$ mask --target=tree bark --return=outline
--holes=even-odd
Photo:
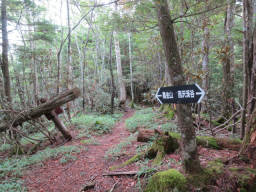
[[[234,12],[235,4],[236,0],[227,0],[226,17],[225,16],[224,31],[225,37],[223,50],[224,56],[222,64],[223,68],[223,106],[222,110],[223,115],[225,118],[229,118],[232,113],[232,101],[233,83],[233,78],[231,69],[234,63],[234,51],[233,42],[231,34],[231,31],[233,26],[234,16]]]
[[[114,112],[114,105],[115,91],[115,87],[114,78],[112,64],[112,49],[113,35],[113,31],[111,34],[110,40],[109,55],[109,67],[111,79],[111,114],[115,113]]]
[[[131,42],[131,33],[128,33],[129,47],[129,53],[130,67],[130,85],[131,91],[132,101],[132,105],[134,101],[134,97],[133,84],[133,76],[132,61],[132,57]]]
[[[181,85],[185,84],[185,79],[183,73],[179,51],[177,44],[173,25],[168,7],[167,0],[154,0],[156,6],[158,18],[158,22],[159,26],[167,62],[172,83],[174,86]],[[183,164],[185,171],[190,173],[197,172],[201,171],[200,163],[197,152],[197,147],[195,133],[190,105],[182,104],[178,104],[177,107],[178,124],[181,131],[181,138],[182,144],[181,144]]]
[[[250,42],[252,38],[252,27],[253,23],[252,21],[253,13],[253,9],[252,0],[243,0],[243,26],[244,30],[243,37],[243,107],[241,123],[241,130],[240,137],[244,139],[245,131],[246,121],[247,105],[248,99],[249,81],[250,77],[249,76],[250,56],[251,44]]]
[[[121,57],[119,41],[117,32],[114,30],[113,34],[114,40],[115,52],[116,58],[117,72],[119,87],[119,95],[120,105],[125,105],[127,95],[126,94],[125,83],[124,85],[122,70]],[[117,4],[116,6],[116,11],[117,9]]]
[[[1,12],[2,30],[2,61],[1,66],[3,75],[4,87],[5,96],[7,97],[7,101],[10,102],[12,102],[11,91],[11,85],[9,72],[8,53],[8,41],[7,22],[7,15],[6,10],[7,4],[7,0],[2,0],[1,5]]]
[[[52,119],[50,119],[54,122],[56,129],[57,129],[61,132],[65,139],[69,141],[69,140],[73,139],[72,138],[71,134],[70,134],[65,126],[62,121],[58,118],[57,114],[53,111],[51,111],[50,114],[52,117]]]
[[[202,69],[204,76],[202,83],[202,87],[206,93],[204,97],[205,97],[204,100],[206,102],[203,102],[202,107],[202,111],[205,112],[207,111],[206,107],[207,105],[206,101],[208,100],[207,98],[209,86],[209,71],[208,67],[209,63],[209,44],[210,34],[209,29],[207,25],[208,25],[208,19],[205,19],[203,25],[203,34],[202,51],[203,55],[202,62]]]
[[[71,55],[71,30],[70,19],[70,15],[69,0],[66,1],[67,7],[67,15],[68,31],[68,47],[67,64],[67,79],[66,81],[67,89],[70,89],[71,85],[72,73],[72,68],[71,64],[72,60]],[[71,120],[70,107],[70,103],[67,103],[67,111],[68,119]]]

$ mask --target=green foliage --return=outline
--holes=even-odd
[[[114,157],[116,157],[120,155],[120,154],[124,152],[124,147],[125,147],[131,144],[131,142],[136,140],[136,135],[138,134],[133,134],[131,135],[123,141],[109,149],[110,150],[106,151],[105,156],[105,158]]]
[[[152,108],[148,108],[144,109],[137,111],[136,112],[131,118],[126,119],[125,123],[128,130],[132,132],[134,132],[140,127],[151,127],[153,122],[154,122],[154,117],[157,115],[153,112]]]
[[[147,186],[145,192],[176,192],[181,191],[179,192],[185,191],[186,183],[186,179],[183,174],[182,174],[178,171],[174,169],[170,169],[166,171],[159,172],[155,174],[151,177]]]
[[[83,144],[89,144],[94,145],[98,145],[100,144],[96,141],[94,137],[92,138],[84,140],[81,140],[80,143]]]
[[[72,119],[73,123],[80,129],[84,131],[80,132],[81,134],[84,133],[103,134],[111,132],[112,127],[115,125],[116,121],[117,121],[121,118],[122,114],[107,115],[91,114],[80,114]]]
[[[74,161],[78,158],[77,157],[72,155],[68,153],[66,155],[65,153],[59,161],[61,164],[66,164],[70,162]]]
[[[161,125],[161,130],[165,132],[169,132],[169,131],[173,132],[177,131],[177,125],[175,123],[171,122],[168,122]]]
[[[47,159],[51,158],[55,158],[59,155],[65,153],[79,153],[80,151],[80,149],[76,146],[60,146],[62,147],[54,148],[47,148],[44,150],[40,151],[35,154],[31,156],[14,157],[1,161],[0,166],[0,177],[3,177],[8,174],[10,175],[10,174],[14,176],[20,176],[18,175],[22,174],[22,170],[28,166],[34,164],[39,163]]]
[[[219,174],[223,173],[224,167],[224,165],[222,161],[217,159],[216,160],[209,162],[206,169],[207,171],[210,175]]]
[[[0,181],[0,191],[3,192],[23,192],[28,191],[23,186],[23,182],[20,180],[18,180],[14,178],[9,178],[11,179],[7,179],[3,181]]]
[[[10,144],[5,143],[0,146],[0,151],[3,152],[10,150],[12,147],[12,145]]]
[[[6,192],[13,191],[13,192],[20,191],[25,191],[25,189],[22,185],[22,181],[21,181],[17,178],[22,175],[22,171],[28,167],[29,166],[33,164],[39,163],[45,160],[50,158],[54,158],[61,154],[68,153],[63,159],[63,160],[70,161],[70,157],[74,160],[71,156],[71,154],[80,152],[80,149],[76,146],[60,146],[62,147],[54,148],[47,148],[44,150],[40,151],[35,154],[31,156],[16,156],[11,158],[7,158],[3,160],[1,160],[0,165],[0,178],[4,181],[0,181],[0,191]],[[8,175],[8,179],[6,179],[7,174]]]
[[[155,111],[154,112],[152,108],[146,108],[139,110],[130,118],[129,118],[125,121],[127,129],[131,132],[134,132],[139,128],[154,129],[159,128],[163,131],[165,132],[172,131],[177,131],[177,127],[175,123],[171,121],[162,120],[163,116],[162,114]]]

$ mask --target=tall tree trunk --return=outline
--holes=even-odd
[[[113,33],[114,39],[115,51],[116,59],[117,71],[119,87],[119,94],[120,104],[125,104],[126,98],[126,92],[125,85],[123,81],[123,77],[122,70],[121,60],[120,47],[118,38],[117,33],[115,30]]]
[[[127,95],[126,92],[125,83],[124,85],[122,70],[121,57],[119,41],[117,32],[114,30],[113,34],[114,40],[115,52],[116,58],[117,72],[119,88],[119,94],[120,106],[123,105],[125,105]],[[116,6],[116,11],[117,9],[117,4]]]
[[[71,61],[72,63],[71,58],[71,30],[70,19],[70,15],[69,0],[66,1],[67,5],[67,15],[68,31],[68,48],[67,65],[67,79],[66,81],[67,89],[70,89],[71,88],[72,70]],[[70,103],[67,103],[67,111],[68,119],[71,120],[70,107]]]
[[[78,52],[79,57],[80,73],[80,89],[83,90],[83,86],[84,84],[83,82],[84,78],[84,74],[83,65],[85,61],[83,60],[84,58],[81,51],[78,41],[77,37],[75,34],[75,39],[76,45]],[[82,96],[83,102],[84,104],[84,94],[82,91]],[[85,110],[84,105],[83,106],[83,110]]]
[[[131,33],[128,33],[129,47],[129,53],[130,67],[130,85],[131,91],[132,101],[132,105],[134,101],[134,97],[133,84],[133,76],[132,61],[132,57],[131,42]]]
[[[205,19],[203,25],[203,33],[202,51],[203,55],[202,62],[202,69],[204,76],[202,83],[202,88],[205,90],[206,94],[204,100],[206,102],[203,102],[202,107],[203,112],[206,112],[207,110],[206,104],[208,92],[209,86],[209,71],[208,67],[209,63],[209,42],[210,34],[209,29],[207,25],[208,25],[208,19]]]
[[[253,21],[252,23],[253,11],[253,7],[252,0],[243,0],[243,32],[244,30],[243,37],[243,107],[241,125],[241,130],[240,137],[244,139],[245,131],[246,121],[247,105],[248,99],[249,81],[249,74],[250,58],[251,42],[250,44],[252,37],[252,29]]]
[[[56,93],[59,94],[60,90],[60,84],[61,72],[60,74],[61,66],[61,55],[64,41],[63,43],[63,29],[62,20],[61,21],[61,42],[59,50],[57,50],[57,78]],[[63,1],[61,0],[60,3],[61,4],[60,7],[60,17],[62,18],[62,11]]]
[[[224,31],[225,37],[223,50],[222,51],[224,54],[223,63],[222,61],[223,69],[223,111],[223,115],[225,118],[229,118],[232,112],[232,103],[233,81],[231,67],[233,66],[234,62],[234,51],[233,42],[231,34],[232,26],[233,28],[234,15],[234,11],[236,0],[227,0],[226,17],[225,16]]]
[[[12,101],[11,94],[11,85],[9,73],[8,54],[8,41],[7,22],[7,15],[6,10],[7,4],[7,0],[2,0],[1,11],[2,30],[2,64],[1,62],[3,76],[4,86],[5,96],[7,97],[7,101],[11,102]]]
[[[111,78],[111,114],[115,113],[114,112],[114,105],[115,91],[115,87],[114,78],[112,64],[112,49],[113,35],[113,31],[111,34],[110,41],[109,56],[109,67]]]
[[[182,68],[181,61],[179,53],[179,49],[178,49],[173,25],[168,7],[167,0],[154,0],[156,6],[159,26],[167,62],[169,68],[169,72],[171,76],[172,84],[175,86],[184,84],[185,80]],[[178,124],[181,131],[181,138],[182,144],[181,144],[183,164],[185,171],[190,173],[197,172],[201,171],[200,160],[199,162],[197,151],[197,147],[195,134],[195,130],[193,124],[192,114],[190,105],[182,104],[178,104],[177,107]]]
[[[34,100],[35,106],[38,101],[38,74],[36,58],[34,57],[36,57],[35,54],[36,49],[35,42],[31,42],[32,50],[32,69],[33,69],[32,71],[33,75],[32,73],[33,84]]]
[[[250,88],[248,96],[250,103],[248,107],[248,117],[247,122],[248,122],[246,126],[245,133],[243,140],[243,144],[241,149],[240,152],[242,154],[245,152],[250,142],[251,134],[256,131],[256,125],[255,127],[256,117],[256,110],[255,105],[256,99],[256,26],[254,26],[253,39],[253,50],[252,54],[253,58],[253,64],[248,70],[252,71],[251,72],[251,77],[249,81],[250,85]]]
[[[2,73],[0,73],[0,94],[1,98],[4,98],[5,93],[4,95],[4,88],[3,90],[4,87],[3,82]],[[2,61],[0,58],[0,63],[2,63]],[[1,101],[1,100],[0,99],[0,101]]]

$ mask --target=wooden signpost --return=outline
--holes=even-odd
[[[7,130],[11,127],[16,127],[20,125],[24,122],[38,118],[43,115],[45,115],[46,116],[48,120],[52,120],[54,123],[56,127],[63,135],[65,139],[69,140],[73,139],[71,135],[67,130],[64,125],[58,117],[58,112],[59,114],[62,109],[59,107],[62,105],[79,97],[80,96],[80,92],[79,88],[73,88],[73,89],[65,91],[61,93],[57,96],[47,101],[46,99],[41,99],[41,104],[36,107],[20,113],[15,117],[14,118],[11,124],[3,123],[0,124],[0,132],[3,132]]]

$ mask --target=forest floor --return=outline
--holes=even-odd
[[[60,162],[60,156],[56,158],[47,160],[40,164],[30,166],[30,168],[26,170],[24,175],[22,178],[27,189],[32,192],[44,191],[51,192],[79,192],[86,184],[94,183],[94,188],[85,191],[91,191],[102,192],[106,191],[125,192],[132,192],[141,191],[141,187],[143,186],[143,179],[139,179],[138,174],[134,176],[103,176],[104,173],[108,173],[111,166],[118,165],[132,157],[138,152],[138,148],[142,149],[147,144],[137,142],[135,137],[130,141],[126,140],[133,135],[127,130],[125,121],[133,116],[135,111],[130,110],[124,114],[120,121],[116,123],[111,133],[100,136],[95,136],[95,142],[88,144],[83,144],[83,138],[75,138],[70,142],[66,143],[65,145],[79,146],[82,150],[78,153],[72,155],[75,156],[75,160],[70,162],[64,163]],[[141,163],[134,163],[116,171],[133,171],[144,172],[144,176],[158,170],[165,170],[171,168],[182,170],[180,152],[173,153],[175,154],[166,155],[162,164],[156,167],[151,165],[152,160],[148,160]],[[199,152],[201,164],[205,165],[210,161],[217,159],[227,159],[237,154],[237,151],[225,150],[217,150],[199,147]],[[117,156],[110,156],[106,155],[109,150],[121,145],[123,144]],[[72,135],[77,134],[74,129]]]
[[[135,191],[136,178],[128,176],[115,177],[109,176],[103,176],[103,174],[108,172],[110,167],[128,159],[130,157],[135,154],[135,150],[138,144],[137,142],[133,142],[132,145],[126,146],[125,153],[119,156],[117,160],[110,159],[105,157],[105,153],[111,148],[120,143],[123,139],[127,138],[130,134],[125,127],[125,120],[133,115],[135,111],[128,111],[115,126],[110,134],[96,137],[96,144],[88,144],[80,153],[76,154],[78,160],[62,165],[58,159],[45,161],[42,166],[32,166],[30,170],[26,172],[25,176],[23,178],[28,190],[38,192],[38,191],[59,192],[79,192],[87,183],[96,183],[93,189],[86,191],[97,191],[101,192],[110,190],[114,185],[115,191]],[[65,144],[66,145],[81,145],[81,139],[75,139]],[[134,165],[125,167],[122,171],[136,171],[139,169]]]

